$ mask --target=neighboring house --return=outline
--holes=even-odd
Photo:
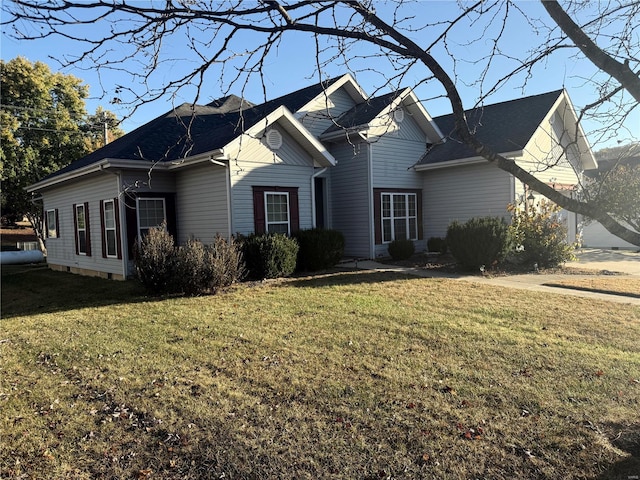
[[[133,272],[132,249],[137,237],[166,220],[168,229],[181,244],[191,237],[210,243],[216,234],[224,235],[275,232],[289,233],[314,227],[334,228],[345,234],[345,256],[364,258],[386,256],[389,241],[401,238],[413,239],[418,249],[424,249],[428,236],[444,236],[449,222],[482,215],[507,215],[506,206],[526,196],[526,189],[506,173],[474,156],[452,136],[452,117],[431,118],[410,88],[372,98],[368,97],[350,75],[311,86],[256,106],[232,95],[205,105],[182,105],[38,182],[27,189],[42,198],[46,218],[48,263],[54,269],[124,279]],[[568,192],[576,185],[579,172],[596,164],[581,131],[577,139],[565,140],[568,131],[575,131],[576,116],[564,90],[494,105],[468,113],[480,139],[545,179]]]
[[[605,229],[599,222],[589,220],[584,222],[582,229],[582,246],[592,248],[619,249],[631,249],[638,250],[638,246],[630,243],[614,235]],[[611,158],[604,157],[598,158],[598,168],[595,170],[586,170],[585,174],[594,180],[600,173],[607,172],[619,163],[633,167],[640,166],[640,158],[637,147],[632,155],[621,158],[618,155]],[[630,226],[622,223],[628,228],[633,230]]]

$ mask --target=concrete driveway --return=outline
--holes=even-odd
[[[575,262],[567,263],[567,266],[574,266],[580,268],[602,270],[612,272],[617,272],[632,275],[640,275],[640,252],[632,250],[616,250],[594,249],[585,248],[577,251],[576,255],[579,259]]]

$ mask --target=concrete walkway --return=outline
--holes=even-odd
[[[543,284],[556,282],[567,278],[567,275],[557,274],[521,274],[497,277],[470,275],[459,275],[411,267],[407,267],[385,264],[369,260],[363,260],[344,263],[340,267],[362,270],[397,272],[427,278],[448,278],[509,288],[513,288],[603,300],[611,302],[636,305],[640,306],[640,298],[547,286]],[[585,269],[592,269],[602,272],[617,272],[627,275],[640,276],[640,253],[590,249],[584,249],[577,253],[578,261],[567,264],[567,266]],[[593,275],[571,275],[571,278],[593,278]]]

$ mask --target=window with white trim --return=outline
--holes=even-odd
[[[103,203],[103,212],[104,244],[106,252],[106,256],[110,258],[117,258],[117,233],[115,205],[114,200],[105,200]]]
[[[418,226],[417,195],[414,193],[388,193],[382,192],[381,197],[382,241],[386,243],[396,240],[405,239],[418,240]]]
[[[265,192],[264,202],[265,206],[266,233],[280,233],[290,235],[289,201],[289,196],[288,192]]]
[[[77,251],[78,255],[86,255],[89,253],[88,242],[88,225],[86,208],[86,204],[79,204],[75,206],[76,231]]]
[[[138,234],[141,239],[151,228],[152,228],[161,226],[166,220],[166,213],[165,198],[137,198]]]
[[[47,238],[58,238],[58,218],[57,209],[46,210],[46,219],[45,217],[46,224]]]

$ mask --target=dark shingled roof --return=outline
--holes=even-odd
[[[337,119],[335,123],[326,130],[323,135],[342,130],[366,125],[370,122],[400,94],[402,90],[391,92],[391,93],[368,99],[364,102],[356,105],[344,113]]]
[[[307,87],[258,105],[254,105],[236,96],[232,95],[215,100],[207,105],[194,105],[185,103],[80,159],[46,177],[47,179],[91,165],[107,158],[169,162],[222,148],[248,128],[283,105],[291,112],[296,112],[338,79],[336,78]],[[190,123],[190,140],[187,136],[187,127]]]
[[[563,89],[550,92],[485,106],[466,111],[467,118],[470,129],[475,131],[477,139],[499,154],[523,149],[561,94]],[[434,118],[435,122],[447,139],[445,143],[434,145],[421,159],[416,165],[426,165],[460,159],[476,157],[476,153],[460,140],[454,131],[455,127],[454,116],[451,114]]]

